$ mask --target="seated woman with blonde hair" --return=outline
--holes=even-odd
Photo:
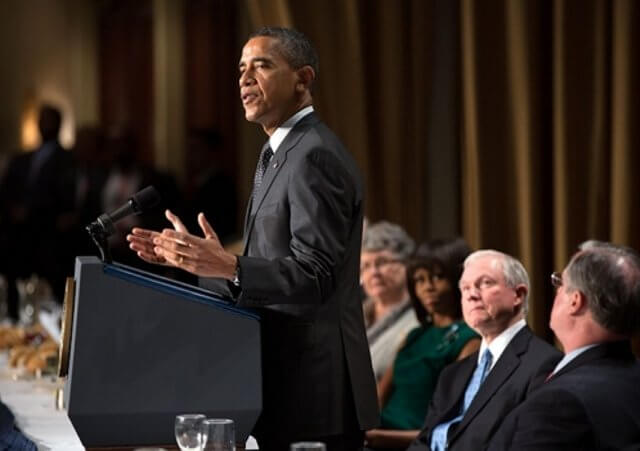
[[[406,449],[417,436],[424,422],[439,374],[446,365],[470,355],[480,347],[480,338],[462,319],[458,281],[461,275],[463,261],[471,251],[462,237],[451,240],[434,240],[420,247],[419,255],[407,265],[407,283],[412,305],[421,324],[410,332],[398,352],[393,364],[378,384],[378,392],[381,409],[381,427],[366,432],[366,444],[369,449]]]

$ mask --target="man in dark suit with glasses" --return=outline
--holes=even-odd
[[[491,451],[508,450],[543,451],[570,450],[640,450],[640,365],[631,350],[630,337],[640,331],[640,256],[631,249],[606,243],[590,241],[582,245],[562,273],[554,273],[551,279],[557,290],[551,314],[550,325],[564,349],[565,356],[556,366],[543,385],[512,413],[506,419],[489,447]]]

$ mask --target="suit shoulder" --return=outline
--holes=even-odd
[[[582,407],[584,406],[584,401],[581,396],[582,392],[579,381],[568,378],[559,383],[560,378],[552,383],[547,383],[543,385],[538,389],[533,391],[528,402],[529,405],[539,404],[549,406],[549,408],[556,410],[551,406],[556,405],[562,409],[566,409],[569,404]]]
[[[28,166],[34,153],[32,151],[27,153],[21,153],[15,154],[10,157],[8,165],[8,169],[17,168],[24,166]]]
[[[509,344],[507,348],[519,355],[524,354],[528,355],[527,359],[536,358],[540,358],[545,359],[551,356],[558,356],[558,359],[563,355],[554,347],[534,334],[528,326],[526,326],[516,334]]]
[[[557,358],[558,360],[562,357],[562,353],[556,348],[544,340],[533,334],[531,340],[529,344],[529,351],[542,358]]]
[[[344,147],[337,137],[327,129],[329,133],[323,133],[315,128],[310,128],[304,133],[295,149],[292,153],[293,158],[298,160],[301,164],[308,164],[331,173],[338,174],[348,174],[352,177],[360,178],[359,170],[355,161],[351,155]]]
[[[331,153],[341,158],[350,154],[349,153],[340,139],[325,123],[316,118],[316,119],[302,125],[300,130],[301,134],[300,142],[300,146],[308,152],[316,152],[321,149],[326,152]]]

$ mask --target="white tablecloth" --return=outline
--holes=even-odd
[[[36,443],[39,450],[72,451],[83,451],[84,449],[65,411],[55,409],[55,392],[57,387],[62,385],[49,378],[26,380],[13,380],[7,364],[7,358],[5,352],[0,357],[0,398],[14,414],[18,426],[27,437]]]
[[[40,451],[84,451],[85,449],[79,439],[65,411],[55,409],[55,393],[57,388],[63,385],[62,381],[57,382],[50,378],[23,380],[13,380],[11,372],[8,367],[6,353],[0,353],[0,398],[14,414],[18,426],[26,436],[34,442]],[[253,437],[249,437],[246,444],[246,450],[254,450],[258,449],[256,441]]]

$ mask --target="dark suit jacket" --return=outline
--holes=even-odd
[[[9,274],[10,279],[27,276],[34,272],[47,278],[55,290],[64,288],[64,278],[73,271],[73,257],[70,252],[74,246],[69,242],[71,235],[83,232],[70,229],[62,225],[62,218],[75,210],[75,169],[72,154],[53,142],[54,147],[33,178],[29,180],[30,169],[35,157],[42,149],[33,152],[17,154],[11,161],[0,185],[0,255],[11,255],[12,257],[0,262],[0,271]]]
[[[0,402],[0,437],[8,434],[14,427],[14,417],[12,413],[4,403]]]
[[[312,113],[296,124],[279,147],[269,164],[255,198],[250,202],[245,229],[245,256],[239,257],[241,291],[237,297],[238,306],[259,308],[261,315],[263,370],[263,411],[254,434],[258,438],[280,436],[284,443],[297,439],[350,433],[375,427],[379,419],[375,387],[364,324],[358,284],[363,211],[363,197],[361,177],[353,159],[330,129]]]
[[[37,451],[36,445],[26,437],[16,428],[13,414],[4,403],[0,402],[0,448],[4,451]]]
[[[640,450],[640,365],[631,352],[629,341],[600,345],[585,351],[564,367],[507,417],[491,443],[489,450],[572,450]]]
[[[56,233],[48,229],[55,227],[56,218],[62,213],[73,211],[75,204],[75,169],[72,154],[62,148],[59,144],[55,143],[52,152],[41,165],[34,179],[29,181],[30,167],[40,149],[34,152],[17,154],[11,161],[2,182],[2,191],[0,195],[4,208],[10,209],[19,206],[26,210],[25,223],[37,223],[37,228],[40,233]]]
[[[511,340],[483,383],[468,409],[461,423],[449,430],[449,450],[472,451],[483,450],[499,426],[504,416],[524,400],[532,389],[543,382],[546,376],[561,358],[561,353],[547,343],[536,337],[528,327],[524,327]],[[445,368],[440,375],[423,429],[409,449],[409,451],[430,450],[431,434],[434,427],[459,415],[465,390],[477,363],[478,352]]]

